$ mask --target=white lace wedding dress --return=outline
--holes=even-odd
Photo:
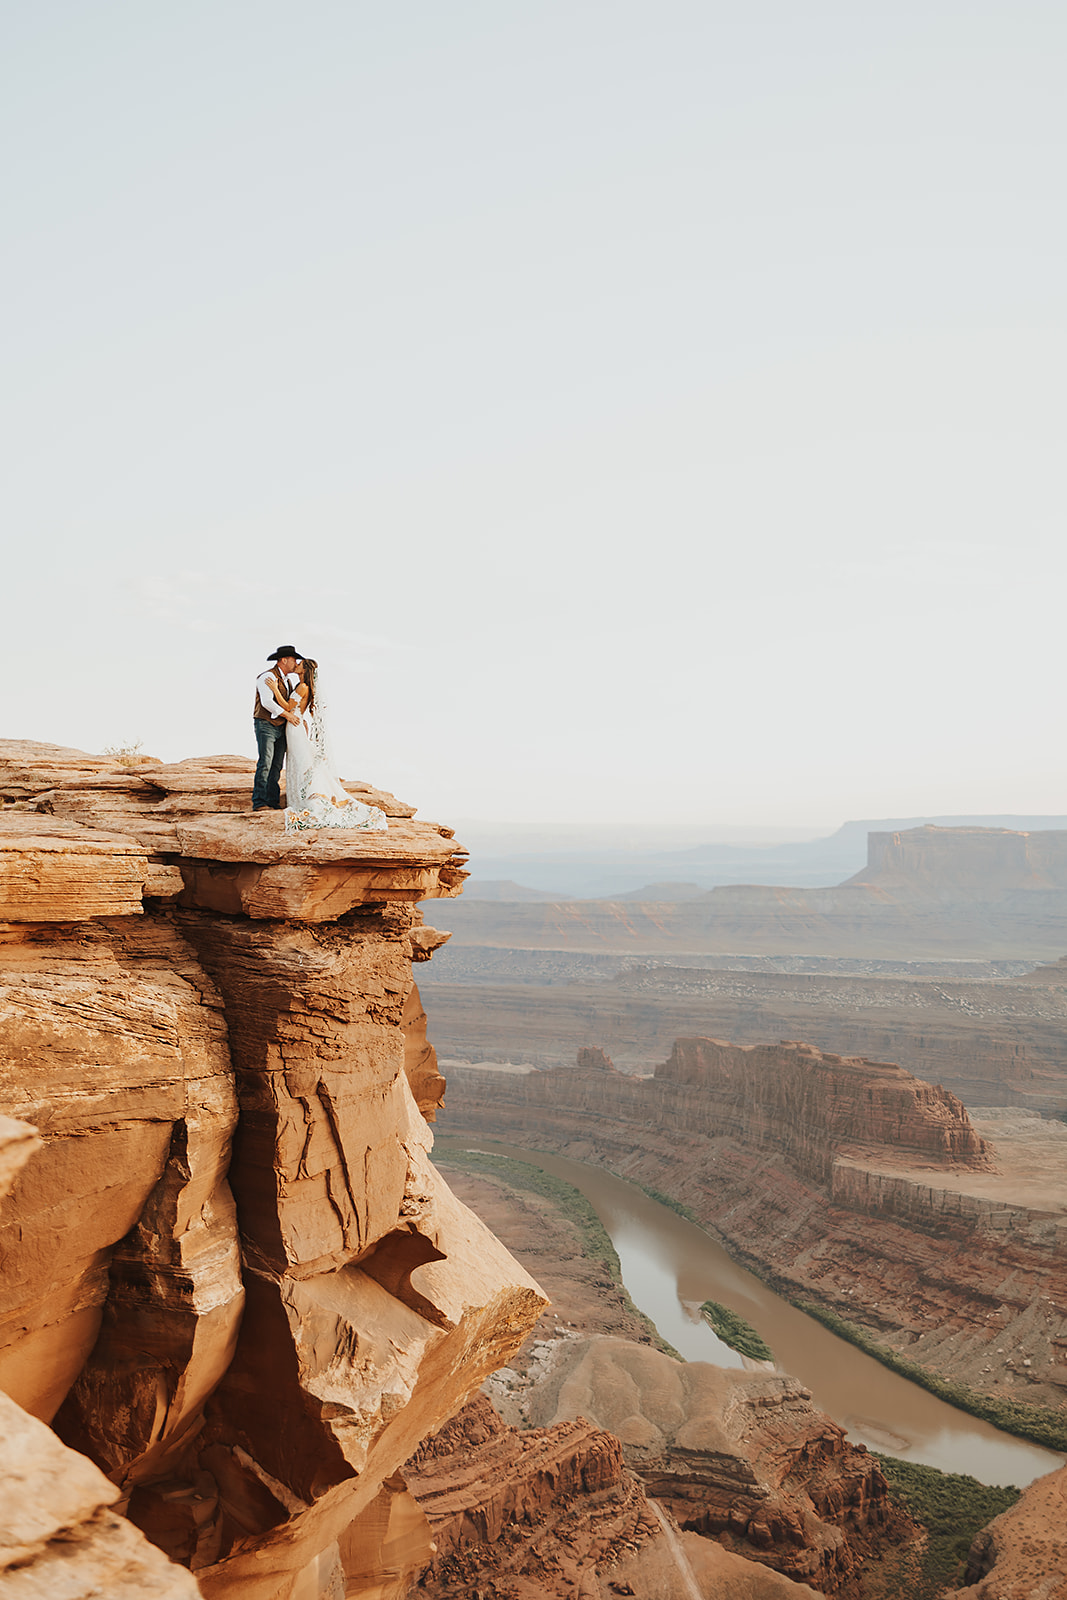
[[[334,767],[325,730],[324,708],[317,693],[315,714],[305,713],[300,725],[287,724],[285,831],[303,831],[323,827],[380,831],[388,828],[386,814],[379,808],[356,801],[344,789]]]

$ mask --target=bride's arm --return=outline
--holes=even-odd
[[[290,689],[289,680],[276,672],[269,675],[265,681],[281,713],[289,724],[296,725],[300,720],[299,712],[295,710],[296,700],[291,691],[287,698],[285,691]]]

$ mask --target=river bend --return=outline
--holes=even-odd
[[[721,1342],[699,1315],[700,1304],[714,1298],[747,1319],[774,1351],[779,1370],[795,1376],[812,1391],[814,1403],[847,1429],[851,1439],[873,1449],[952,1472],[967,1473],[985,1483],[1022,1485],[1064,1464],[1063,1456],[1005,1433],[943,1401],[878,1362],[798,1310],[732,1259],[715,1238],[644,1194],[639,1188],[603,1170],[545,1153],[485,1140],[473,1141],[437,1136],[437,1146],[445,1159],[450,1149],[476,1149],[522,1161],[555,1175],[582,1192],[598,1213],[619,1255],[625,1285],[636,1305],[654,1321],[662,1336],[686,1358],[736,1368],[753,1365]]]

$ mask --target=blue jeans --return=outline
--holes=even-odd
[[[258,758],[253,791],[253,810],[265,807],[280,809],[281,804],[279,782],[286,751],[287,722],[275,727],[270,721],[256,717],[254,723],[258,754]]]

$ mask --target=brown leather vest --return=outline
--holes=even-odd
[[[254,718],[260,720],[266,720],[275,726],[282,726],[286,720],[283,715],[273,716],[262,704],[257,683],[254,708]],[[286,687],[283,676],[276,667],[272,669],[279,688],[286,699],[290,698],[286,692]]]

